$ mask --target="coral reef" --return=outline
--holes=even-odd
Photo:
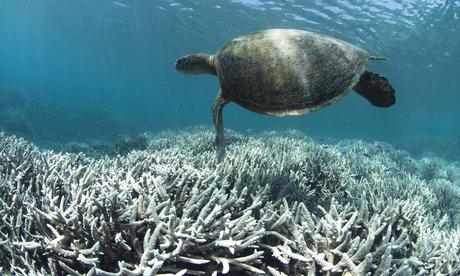
[[[125,155],[134,150],[144,150],[147,148],[148,144],[147,137],[143,135],[138,135],[135,137],[125,137],[120,139],[116,142],[114,147],[116,153],[121,155]]]
[[[394,143],[399,147],[408,151],[413,155],[420,158],[428,156],[432,157],[433,156],[439,157],[451,161],[460,161],[460,134],[453,131],[446,131],[447,133],[451,133],[443,136],[439,135],[440,136],[413,137],[410,139],[405,139]]]
[[[53,149],[57,149],[60,151],[68,152],[77,154],[80,153],[84,153],[88,157],[97,159],[105,156],[109,156],[114,155],[114,151],[113,147],[109,144],[102,141],[94,140],[88,140],[84,142],[70,142],[63,145],[59,144],[57,145],[53,145]]]
[[[48,143],[46,147],[55,151],[63,152],[76,153],[74,154],[83,153],[87,157],[97,159],[108,157],[114,157],[118,155],[125,156],[132,151],[147,149],[148,145],[147,134],[141,134],[133,136],[124,135],[114,141],[108,140],[104,140],[88,139],[84,141],[75,141],[64,143]]]
[[[423,175],[423,161],[415,160],[385,144],[350,140],[328,145],[319,144],[297,133],[267,133],[258,137],[245,137],[233,132],[227,132],[227,156],[223,163],[216,164],[212,129],[197,128],[185,131],[165,132],[147,137],[148,147],[142,151],[133,151],[124,157],[93,159],[83,154],[44,152],[24,140],[0,134],[0,272],[24,275],[81,275],[259,275],[411,275],[457,275],[460,271],[460,231],[458,213],[460,204],[451,194],[459,189],[455,172],[450,178],[436,171],[428,181]],[[452,171],[459,168],[452,164]]]

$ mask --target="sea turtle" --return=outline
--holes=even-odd
[[[385,77],[365,70],[369,60],[381,60],[385,58],[372,56],[360,48],[344,41],[320,34],[296,29],[270,29],[252,33],[235,39],[221,47],[216,54],[212,55],[203,53],[193,54],[178,58],[175,65],[178,71],[189,74],[209,74],[216,75],[220,82],[220,90],[213,105],[213,118],[216,130],[217,157],[219,161],[224,157],[223,124],[222,114],[223,108],[227,103],[232,102],[252,111],[276,116],[299,115],[319,109],[335,102],[346,95],[347,91],[352,89],[378,107],[389,107],[395,103],[394,90]]]

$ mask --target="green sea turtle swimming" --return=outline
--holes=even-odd
[[[224,157],[223,122],[222,112],[225,105],[230,102],[234,102],[247,109],[255,112],[277,116],[294,115],[301,115],[324,107],[337,101],[352,89],[376,106],[381,107],[389,107],[395,103],[394,90],[385,77],[368,71],[367,66],[369,60],[381,60],[385,58],[372,56],[362,49],[344,41],[316,33],[292,29],[270,29],[249,34],[235,39],[221,47],[216,54],[212,55],[203,53],[187,55],[176,60],[176,70],[189,74],[212,74],[217,76],[220,82],[220,90],[213,105],[213,118],[216,130],[217,157],[219,161]]]

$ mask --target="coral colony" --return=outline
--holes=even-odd
[[[178,132],[166,132],[149,136],[147,150],[129,152],[126,156],[90,158],[82,154],[41,151],[25,140],[0,134],[0,273],[27,275],[263,275],[458,275],[460,271],[460,209],[459,164],[442,161],[416,160],[386,144],[350,140],[324,145],[293,132],[280,134],[268,133],[255,137],[245,137],[232,132],[227,133],[227,155],[223,163],[216,163],[212,129],[197,128]]]

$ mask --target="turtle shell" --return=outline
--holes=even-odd
[[[255,112],[279,116],[303,114],[323,107],[336,101],[345,95],[348,90],[355,86],[366,69],[370,55],[363,50],[353,45],[343,41],[322,35],[306,31],[286,29],[273,29],[258,32],[237,38],[220,48],[215,56],[217,60],[217,72],[221,85],[223,97]]]

